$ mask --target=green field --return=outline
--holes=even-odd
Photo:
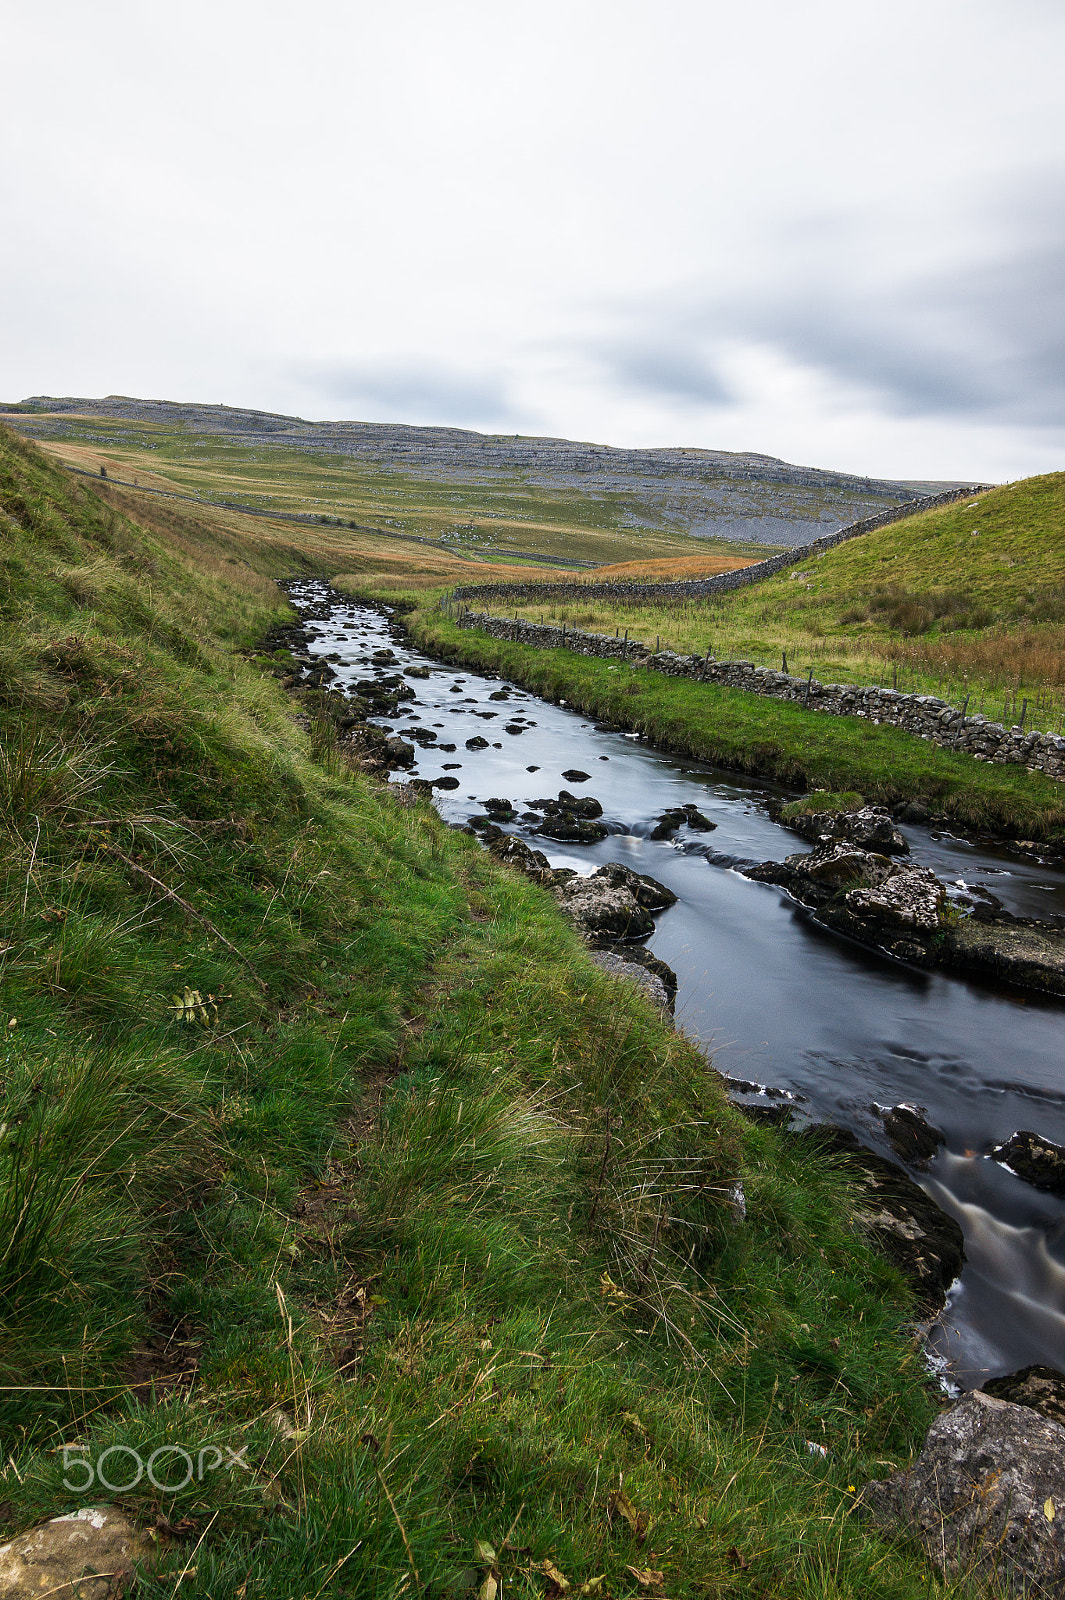
[[[1061,732],[1065,715],[1065,474],[1053,474],[1002,487],[876,530],[750,588],[708,599],[624,602],[574,601],[518,606],[523,616],[561,620],[592,633],[629,629],[632,638],[688,652],[712,649],[720,659],[746,659],[780,668],[784,655],[792,673],[812,672],[823,682],[879,683],[942,696],[1011,725],[1027,699],[1026,725]]]
[[[627,1600],[652,1588],[674,1600],[739,1597],[915,1600],[952,1593],[910,1549],[884,1545],[856,1516],[856,1487],[909,1458],[936,1406],[899,1278],[856,1235],[845,1176],[804,1146],[739,1118],[702,1055],[639,997],[594,969],[547,894],[500,866],[421,803],[407,807],[338,758],[314,711],[279,688],[286,657],[258,647],[286,609],[272,579],[327,564],[336,548],[283,543],[285,534],[73,481],[33,446],[0,433],[0,828],[0,972],[5,1040],[0,1138],[0,1496],[4,1536],[100,1498],[64,1488],[64,1446],[91,1464],[110,1446],[243,1452],[244,1466],[196,1476],[173,1494],[143,1481],[117,1498],[161,1539],[161,1569],[137,1588],[150,1597],[466,1596],[498,1573],[510,1594],[582,1593]]]

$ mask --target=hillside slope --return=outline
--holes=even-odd
[[[908,1456],[934,1406],[908,1333],[901,1284],[847,1225],[850,1189],[829,1163],[736,1116],[704,1058],[645,1003],[595,970],[545,894],[500,867],[421,803],[408,807],[337,760],[324,700],[287,700],[257,642],[286,611],[270,576],[305,565],[306,554],[155,508],[140,521],[128,498],[76,484],[32,445],[0,432],[0,976],[4,1029],[0,1157],[0,1499],[6,1534],[115,1493],[84,1485],[114,1448],[108,1485],[159,1541],[161,1572],[139,1585],[145,1595],[230,1597],[464,1595],[496,1571],[536,1595],[569,1582],[627,1598],[659,1570],[671,1596],[920,1596],[940,1592],[920,1561],[867,1535],[853,1517],[853,1486]],[[201,1464],[185,1481],[181,1458],[136,1481],[129,1465],[167,1447]]]
[[[1010,722],[1028,699],[1027,724],[1059,732],[1065,712],[1065,474],[1051,474],[993,489],[878,529],[748,588],[717,596],[604,603],[574,587],[572,601],[522,606],[523,614],[562,619],[594,632],[628,628],[634,638],[649,640],[658,635],[676,649],[704,651],[710,644],[719,659],[749,659],[778,667],[785,652],[792,672],[812,672],[821,681],[886,682],[900,688],[934,691]],[[671,576],[664,564],[656,576]]]
[[[147,470],[163,471],[188,488],[223,484],[267,508],[290,509],[298,505],[400,531],[441,536],[468,550],[525,548],[601,562],[701,552],[691,536],[754,545],[791,546],[945,485],[873,479],[787,463],[764,455],[689,448],[622,449],[566,439],[487,435],[460,429],[300,419],[247,409],[112,397],[101,399],[37,396],[6,417],[12,425],[42,441],[76,443]]]

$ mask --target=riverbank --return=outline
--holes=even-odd
[[[3,1536],[115,1497],[157,1544],[159,1572],[140,1583],[144,1595],[393,1595],[476,1589],[489,1580],[633,1596],[650,1570],[670,1595],[841,1597],[886,1588],[905,1600],[929,1593],[924,1559],[872,1537],[854,1516],[855,1486],[908,1459],[939,1402],[923,1373],[902,1282],[850,1224],[853,1189],[834,1163],[738,1116],[702,1054],[637,995],[595,968],[545,892],[503,868],[421,802],[406,806],[343,760],[311,694],[294,703],[255,644],[292,616],[272,581],[301,559],[167,507],[150,526],[58,470],[31,446],[0,436],[1,537],[9,582],[2,623],[0,979],[5,1021],[0,1260]]]
[[[595,718],[639,734],[664,751],[698,758],[747,774],[763,776],[797,788],[856,791],[879,804],[895,807],[913,803],[932,816],[968,829],[989,830],[1008,838],[1040,839],[1056,849],[1065,848],[1065,795],[1061,784],[1019,767],[996,767],[928,743],[901,730],[856,717],[828,717],[741,690],[655,674],[626,663],[576,655],[561,649],[538,649],[461,628],[421,601],[419,605],[392,592],[378,598],[404,607],[404,622],[418,646],[443,659],[498,673],[551,700],[563,700]],[[340,578],[338,586],[376,598],[373,587]]]

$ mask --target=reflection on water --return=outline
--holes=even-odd
[[[313,654],[338,654],[336,687],[415,662],[432,667],[428,680],[405,679],[416,695],[389,723],[395,730],[428,729],[451,751],[417,747],[416,777],[456,776],[460,787],[435,799],[446,820],[462,822],[489,797],[506,797],[520,809],[567,786],[598,798],[613,836],[587,848],[536,839],[521,821],[510,829],[545,850],[552,862],[586,872],[615,859],[664,881],[680,898],[659,920],[652,948],[678,973],[677,1023],[713,1051],[715,1064],[731,1076],[779,1085],[802,1097],[809,1115],[850,1126],[867,1144],[891,1156],[872,1104],[916,1102],[945,1134],[947,1146],[919,1181],[965,1229],[968,1264],[931,1339],[964,1384],[1038,1360],[1061,1366],[1065,1343],[1065,1203],[1032,1189],[985,1157],[990,1145],[1025,1127],[1065,1144],[1062,1002],[908,968],[826,932],[780,891],[705,860],[707,849],[738,859],[778,859],[810,847],[771,820],[766,803],[780,788],[658,753],[625,733],[597,730],[588,718],[525,693],[492,678],[440,665],[408,649],[377,612],[342,601],[314,628]],[[913,855],[947,880],[986,885],[1010,910],[1032,916],[1065,910],[1065,874],[1000,847],[906,827]],[[709,836],[681,829],[672,842],[647,838],[662,811],[693,802],[717,827]],[[297,604],[318,606],[327,591],[309,583],[293,596]],[[368,658],[383,645],[395,651],[397,665],[375,668]],[[590,774],[579,786],[561,777],[571,767]],[[466,750],[474,736],[488,741],[481,751]]]

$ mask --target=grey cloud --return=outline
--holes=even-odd
[[[969,257],[952,269],[898,277],[885,287],[870,276],[868,243],[858,238],[836,240],[837,248],[814,269],[801,249],[788,260],[785,240],[770,283],[756,271],[750,288],[703,293],[693,287],[670,309],[632,306],[611,339],[595,341],[588,353],[628,388],[719,404],[727,390],[720,368],[726,350],[743,344],[767,347],[850,388],[870,390],[890,415],[952,417],[1041,426],[1065,424],[1065,226],[1045,198],[1025,196],[1023,202],[998,209],[998,236],[1006,241],[993,249],[974,243]]]
[[[637,339],[628,344],[623,341],[605,344],[599,353],[616,378],[625,385],[639,391],[678,399],[699,401],[705,404],[724,404],[733,397],[714,369],[712,360],[665,338],[656,343]]]
[[[498,424],[514,418],[505,382],[500,377],[467,372],[431,361],[400,360],[367,362],[348,361],[289,363],[284,374],[304,385],[312,394],[331,406],[360,411],[377,419],[419,423],[436,423],[442,415],[455,423],[492,422]]]

